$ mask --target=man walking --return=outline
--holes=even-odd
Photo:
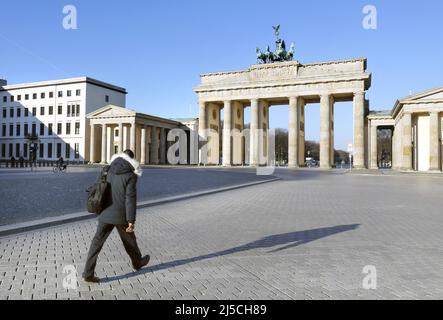
[[[137,178],[143,174],[139,164],[134,158],[134,154],[130,149],[121,154],[115,155],[112,157],[107,176],[107,180],[110,190],[107,196],[107,208],[99,215],[97,231],[92,241],[84,271],[82,276],[86,282],[99,282],[99,278],[94,274],[98,256],[107,238],[115,227],[119,234],[125,249],[131,259],[133,268],[138,270],[147,265],[150,259],[150,255],[142,256],[138,246],[134,232],[136,217],[136,188]]]

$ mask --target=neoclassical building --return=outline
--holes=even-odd
[[[265,135],[269,126],[269,108],[278,105],[289,105],[288,123],[289,127],[289,167],[303,166],[305,159],[305,124],[305,105],[311,103],[320,103],[321,122],[320,135],[320,164],[323,169],[332,168],[334,161],[334,103],[352,100],[354,119],[354,167],[364,169],[367,165],[367,153],[368,139],[366,118],[369,113],[369,104],[365,97],[365,93],[371,86],[371,74],[366,72],[367,64],[366,59],[345,60],[306,64],[293,61],[254,65],[245,70],[223,72],[207,73],[201,75],[201,84],[194,89],[198,96],[199,106],[199,135],[204,140],[208,138],[207,159],[208,164],[219,164],[221,158],[223,165],[227,166],[239,164],[243,161],[252,166],[265,164],[268,151],[266,146],[267,140],[259,135]],[[249,137],[243,135],[243,139],[249,139],[249,150],[245,150],[245,143],[234,134],[228,134],[233,131],[241,133],[244,129],[244,108],[250,108],[251,115]],[[215,139],[207,135],[223,135],[222,139]],[[223,111],[223,126],[221,122],[220,112]],[[222,148],[218,145],[221,140]],[[221,157],[218,152],[222,149]]]
[[[168,132],[173,129],[181,129],[188,133],[187,139],[189,139],[190,126],[195,126],[196,119],[182,119],[186,124],[176,120],[167,119],[141,113],[125,108],[113,105],[108,105],[91,113],[87,117],[89,123],[87,145],[89,146],[87,150],[89,163],[109,163],[112,155],[122,152],[127,149],[131,149],[135,152],[136,158],[141,164],[168,164],[167,153],[169,147],[172,143],[167,141]]]
[[[442,134],[443,94],[443,87],[434,89],[410,96],[397,100],[392,110],[388,111],[383,111],[371,112],[368,117],[368,122],[370,139],[369,143],[370,147],[370,168],[375,169],[379,168],[380,158],[380,148],[377,144],[379,131],[383,129],[389,129],[392,134],[392,143],[391,147],[392,157],[392,168],[405,171],[442,171]]]

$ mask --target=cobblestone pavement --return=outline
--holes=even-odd
[[[89,285],[80,280],[77,290],[63,289],[63,281],[70,277],[62,272],[65,266],[73,264],[81,275],[88,247],[96,227],[93,221],[81,222],[4,238],[0,238],[0,299],[272,299],[443,299],[443,249],[442,178],[430,176],[368,176],[350,175],[343,172],[297,171],[280,170],[278,174],[284,180],[153,207],[139,211],[136,231],[141,250],[152,255],[150,266],[134,273],[115,230],[105,245],[97,266],[97,275],[103,279],[102,283]],[[375,266],[377,271],[377,290],[363,290],[363,268],[368,265]]]
[[[0,225],[12,224],[85,211],[86,195],[85,189],[93,184],[99,173],[100,169],[83,167],[68,167],[68,173],[53,173],[51,168],[37,168],[36,172],[31,173],[29,168],[23,169],[0,169]],[[273,177],[260,177],[254,174],[254,170],[225,170],[216,168],[210,169],[161,167],[163,168],[145,168],[143,176],[138,180],[138,201],[151,200],[193,192],[264,180]]]

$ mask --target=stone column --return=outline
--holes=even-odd
[[[199,151],[199,163],[203,163],[203,162],[207,161],[207,157],[202,157],[201,153],[203,149],[201,149],[201,141],[206,141],[207,137],[207,131],[206,133],[207,127],[207,117],[206,102],[204,101],[199,101],[199,128],[198,126],[199,141],[198,145]]]
[[[354,153],[354,167],[358,169],[363,169],[365,166],[365,156],[364,139],[365,135],[364,133],[365,97],[365,92],[358,92],[354,94],[354,147],[353,145]]]
[[[402,149],[401,147],[402,153],[402,165],[401,169],[407,171],[413,170],[412,163],[412,150],[413,152],[412,143],[412,114],[408,113],[404,113],[402,121]]]
[[[160,164],[164,165],[165,163],[166,165],[166,135],[165,128],[160,128]]]
[[[159,161],[158,156],[158,138],[157,127],[153,127],[155,126],[151,127],[151,142],[150,159],[150,163],[153,164],[158,164]]]
[[[231,101],[225,101],[224,104],[224,116],[223,139],[223,144],[222,148],[223,152],[223,166],[231,166],[232,162],[231,161],[231,152],[232,146],[231,142],[232,124],[232,105]]]
[[[430,146],[429,144],[430,151],[430,171],[440,171],[440,141],[439,137],[440,133],[440,121],[438,112],[430,112]]]
[[[133,153],[136,154],[136,124],[134,123],[131,124],[130,133],[130,148]]]
[[[107,126],[108,125],[104,124],[102,126],[102,131],[101,152],[101,163],[104,164],[106,163],[107,149]]]
[[[123,142],[124,137],[123,130],[123,124],[121,121],[119,124],[119,153],[121,153],[125,150],[123,149],[124,147]]]
[[[110,163],[111,158],[113,153],[112,142],[112,128],[109,124],[107,127],[107,136],[106,145],[107,151],[106,155],[107,163]]]
[[[123,149],[129,149],[128,146],[128,127],[129,126],[125,125],[123,127],[123,134],[124,132],[123,139],[124,139],[123,142]]]
[[[371,123],[371,134],[370,138],[371,152],[370,168],[373,169],[378,169],[378,159],[377,136],[377,126]]]
[[[89,159],[91,164],[93,164],[95,161],[95,124],[91,124],[90,127],[90,155]]]
[[[320,114],[321,118],[320,135],[320,167],[323,169],[331,169],[330,158],[331,131],[330,110],[330,101],[331,97],[328,95],[322,95],[320,101]]]
[[[257,166],[258,164],[258,154],[259,150],[258,141],[259,117],[259,100],[257,99],[252,99],[251,102],[251,110],[250,133],[250,161],[249,165],[252,166]]]
[[[288,139],[288,165],[293,168],[299,166],[299,155],[298,146],[300,129],[299,128],[299,109],[298,105],[299,99],[298,97],[290,97],[289,102],[289,116]]]
[[[143,165],[147,164],[146,163],[146,127],[143,125],[141,128],[141,154],[140,163]]]
[[[305,156],[305,106],[306,104],[303,98],[299,98],[299,120],[298,125],[299,131],[298,133],[299,137],[298,144],[298,148],[299,166],[304,166],[306,157]]]

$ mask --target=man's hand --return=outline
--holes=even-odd
[[[133,233],[135,228],[135,225],[131,223],[130,222],[126,230],[127,233]]]

